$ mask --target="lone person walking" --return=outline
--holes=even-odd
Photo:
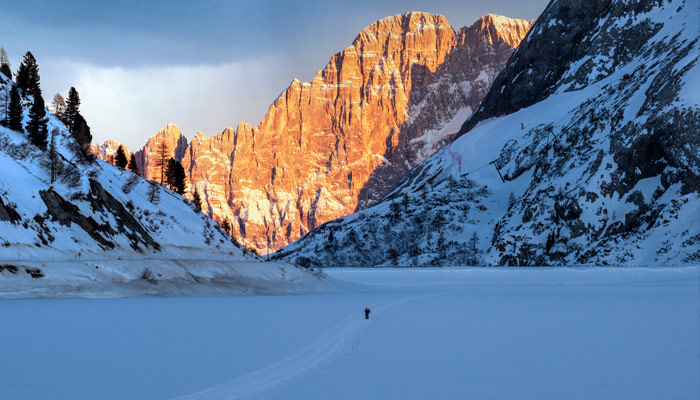
[[[365,310],[365,319],[369,319],[369,315],[371,311],[369,310],[371,309],[367,308]]]

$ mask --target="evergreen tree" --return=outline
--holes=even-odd
[[[177,161],[172,158],[168,162],[168,167],[166,173],[166,178],[167,184],[170,189],[175,191],[179,194],[184,195],[186,192],[185,188],[186,182],[186,174],[184,168],[181,163]]]
[[[68,98],[66,102],[66,106],[63,117],[63,121],[66,125],[69,131],[73,134],[74,118],[79,114],[80,100],[77,90],[72,86],[69,91]]]
[[[31,52],[27,51],[17,73],[17,84],[24,93],[33,96],[41,96],[39,71],[38,66],[34,57]]]
[[[9,58],[4,48],[5,47],[0,47],[0,73],[4,74],[7,78],[11,79],[12,77],[11,67],[10,63]]]
[[[470,251],[475,255],[478,251],[478,237],[475,231],[472,235],[468,242],[468,247]]]
[[[195,205],[196,210],[201,212],[202,208],[202,203],[201,198],[196,188],[193,195],[193,200],[192,200],[194,207]]]
[[[160,183],[165,185],[166,181],[166,174],[168,167],[168,163],[170,159],[170,150],[168,146],[164,139],[156,144],[156,151],[154,156],[154,160],[153,164],[156,170],[160,172]]]
[[[392,200],[391,204],[390,205],[390,215],[389,215],[391,222],[395,223],[399,221],[400,217],[401,209],[401,204],[397,203]]]
[[[22,62],[19,67],[15,74],[15,79],[17,86],[24,90],[25,90],[28,85],[28,79],[29,73],[28,75],[27,67],[24,62]]]
[[[545,246],[545,251],[548,255],[556,242],[556,238],[554,230],[548,234]]]
[[[439,231],[438,236],[436,241],[436,245],[439,255],[440,259],[445,257],[446,249],[446,240],[442,231]]]
[[[221,225],[223,229],[226,233],[230,234],[231,230],[231,223],[228,217],[228,216],[224,218]]]
[[[123,146],[124,145],[120,145],[117,150],[114,160],[116,166],[123,169],[127,166],[128,162],[126,156]]]
[[[15,131],[22,132],[23,130],[22,122],[23,118],[23,112],[20,95],[16,87],[17,86],[13,86],[10,93],[10,99],[8,111],[8,128]]]
[[[437,229],[437,231],[441,233],[445,224],[447,223],[447,221],[442,212],[438,210],[435,215],[432,221],[432,227],[436,229]]]
[[[128,169],[132,172],[137,175],[139,175],[139,171],[135,156],[132,152],[128,166]]]
[[[160,187],[154,183],[150,182],[149,188],[147,194],[149,201],[154,204],[159,204],[160,200]]]
[[[174,165],[175,166],[174,177],[174,185],[175,189],[178,194],[183,195],[186,193],[186,182],[187,178],[185,170],[181,163],[176,161]]]
[[[51,105],[51,109],[53,114],[61,120],[63,120],[63,116],[66,110],[66,105],[65,100],[61,94],[56,93],[53,98]]]
[[[48,134],[48,126],[47,128],[48,119],[46,116],[46,108],[42,97],[40,94],[34,96],[34,101],[28,113],[29,120],[26,126],[26,130],[31,141],[34,145],[42,149],[46,149]]]
[[[172,190],[176,190],[174,188],[174,183],[175,163],[176,161],[172,158],[170,158],[167,163],[167,166],[165,172],[165,185]]]

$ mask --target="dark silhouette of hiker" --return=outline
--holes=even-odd
[[[369,315],[371,311],[369,310],[371,309],[367,308],[365,310],[365,319],[369,319]]]

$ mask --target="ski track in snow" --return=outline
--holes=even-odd
[[[261,369],[240,376],[234,379],[198,392],[178,397],[172,400],[215,400],[222,399],[231,400],[257,397],[276,389],[316,370],[321,366],[356,349],[361,337],[368,329],[376,318],[391,308],[401,304],[422,298],[435,296],[440,294],[432,293],[400,299],[372,310],[370,319],[366,320],[358,314],[354,314],[335,326],[312,342],[292,355]]]

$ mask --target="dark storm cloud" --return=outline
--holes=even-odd
[[[112,137],[124,141],[132,148],[141,146],[147,137],[169,122],[178,123],[189,137],[199,129],[210,135],[241,120],[256,124],[276,97],[294,77],[308,82],[333,54],[349,46],[361,29],[381,18],[411,11],[423,11],[445,15],[455,29],[470,24],[488,12],[515,18],[535,19],[545,7],[547,0],[435,0],[363,0],[341,1],[318,0],[256,1],[146,1],[142,0],[94,1],[63,0],[59,1],[4,1],[0,9],[0,45],[7,49],[15,70],[25,51],[31,50],[38,60],[46,98],[51,98],[55,92],[66,93],[68,88],[75,85],[83,97],[83,110],[92,127],[96,143]]]

